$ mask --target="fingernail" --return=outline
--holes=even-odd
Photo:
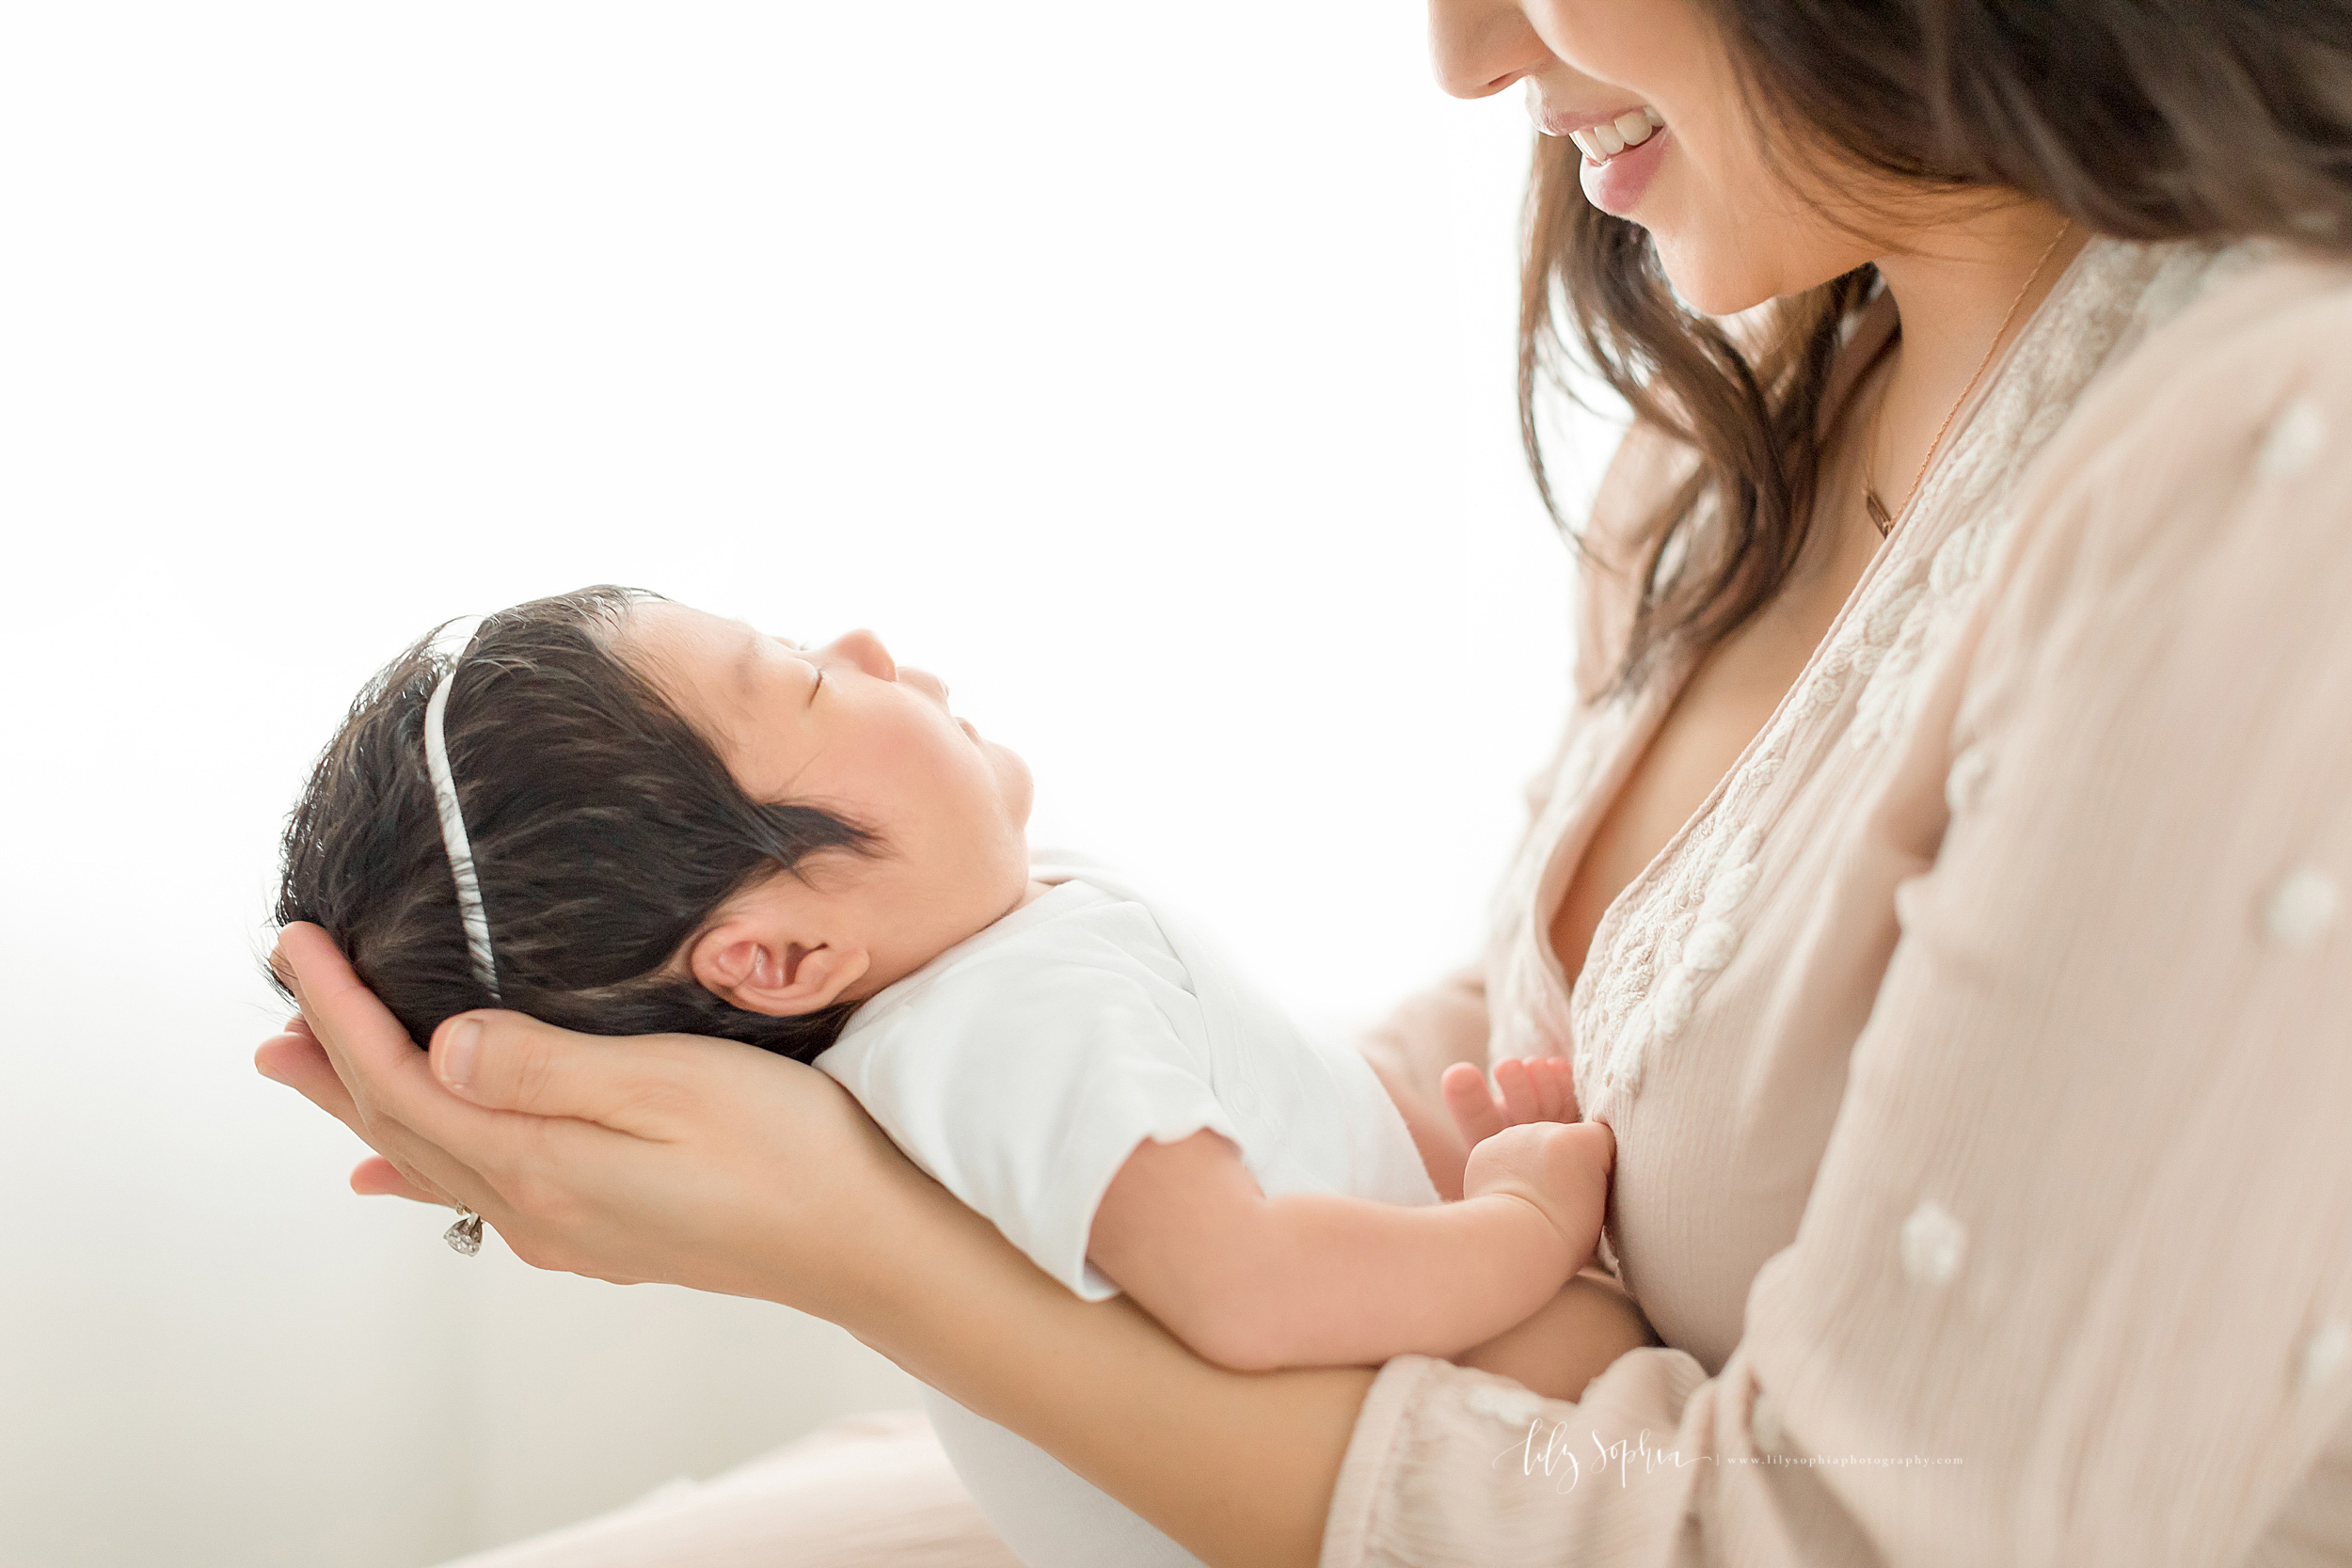
[[[477,1021],[467,1019],[459,1022],[449,1030],[441,1054],[440,1076],[451,1089],[464,1091],[471,1083],[481,1037],[481,1025]]]

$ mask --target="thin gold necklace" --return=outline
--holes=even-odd
[[[1878,444],[1879,420],[1888,391],[1884,388],[1874,406],[1865,451],[1864,498],[1867,512],[1883,539],[1889,537],[1897,522],[1904,515],[1935,457],[1953,419],[1978,385],[2024,298],[2071,227],[2071,218],[2063,222],[2011,303],[1976,371],[1938,429],[1918,469],[1899,506],[1890,514],[1870,478]]]

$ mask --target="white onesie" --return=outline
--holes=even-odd
[[[1059,855],[1032,868],[1038,879],[1058,885],[871,998],[814,1064],[844,1085],[912,1159],[1084,1300],[1106,1300],[1119,1291],[1085,1259],[1094,1212],[1114,1175],[1144,1138],[1168,1144],[1208,1128],[1231,1140],[1264,1194],[1329,1191],[1406,1206],[1438,1202],[1401,1117],[1367,1064],[1350,1048],[1317,1043],[1167,910],[1104,869]],[[927,1402],[943,1447],[990,1522],[1028,1568],[1158,1568],[1198,1561],[1161,1532],[1018,1435],[927,1389]]]

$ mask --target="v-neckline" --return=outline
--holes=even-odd
[[[1626,918],[1631,898],[1653,885],[1708,819],[1780,722],[1790,701],[1808,685],[1855,611],[1900,551],[1893,534],[1869,562],[1779,700],[1692,812],[1602,908],[1573,979],[1551,939],[1552,926],[1601,826],[1614,810],[1704,657],[1683,657],[1656,673],[1638,695],[1602,769],[1587,783],[1584,800],[1563,827],[1534,890],[1532,934],[1538,938],[1546,975],[1572,1027],[1577,997],[1597,954]],[[1950,419],[1949,437],[1917,484],[1916,496],[1923,496],[1964,442],[1994,388],[2002,381],[2020,349],[2086,269],[2086,259],[2103,249],[2103,237],[2093,234],[2077,251]],[[1822,403],[1832,415],[1877,365],[1899,324],[1893,298],[1883,284],[1856,317]]]

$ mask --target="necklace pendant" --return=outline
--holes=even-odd
[[[1883,540],[1891,533],[1892,518],[1886,508],[1873,488],[1865,484],[1864,499],[1867,512]]]

